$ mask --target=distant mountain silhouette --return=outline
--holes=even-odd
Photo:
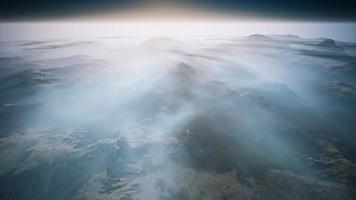
[[[319,46],[328,47],[338,47],[335,42],[334,40],[330,39],[326,39],[324,40],[320,43],[318,44]]]
[[[253,35],[249,35],[248,38],[250,39],[265,40],[269,40],[273,39],[265,35],[259,34],[251,34]]]

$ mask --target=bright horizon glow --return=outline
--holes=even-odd
[[[337,23],[309,22],[281,22],[237,21],[217,21],[213,22],[201,21],[181,21],[158,21],[106,22],[32,22],[10,23],[0,23],[0,41],[29,40],[39,40],[61,38],[98,37],[133,36],[160,36],[164,35],[175,36],[229,36],[233,37],[242,36],[247,36],[251,34],[290,34],[297,35],[304,38],[315,38],[326,37],[342,41],[356,42],[356,23]]]

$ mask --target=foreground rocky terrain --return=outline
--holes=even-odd
[[[239,199],[356,199],[356,194],[356,44],[340,42],[329,39],[306,39],[292,35],[278,35],[268,36],[255,34],[245,38],[182,38],[163,37],[157,38],[125,37],[4,42],[0,43],[0,199]]]

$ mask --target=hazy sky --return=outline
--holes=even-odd
[[[74,37],[137,35],[163,35],[167,34],[182,35],[214,35],[245,36],[251,34],[294,34],[308,38],[327,37],[343,41],[356,41],[356,12],[354,12],[356,1],[352,0],[337,1],[333,0],[289,0],[244,0],[240,1],[234,0],[221,0],[217,1],[211,0],[140,0],[103,0],[99,1],[89,0],[80,0],[76,1],[68,0],[55,1],[51,0],[0,0],[0,41],[31,39]]]
[[[210,12],[230,13],[238,15],[244,15],[277,19],[286,19],[336,21],[352,21],[356,20],[356,14],[355,10],[356,4],[355,0],[263,0],[75,0],[62,0],[58,1],[50,0],[1,0],[0,13],[0,19],[4,21],[33,20],[66,18],[120,12],[127,9],[139,7],[146,7],[148,6],[156,8],[158,13],[160,7],[181,7],[204,10]]]
[[[141,22],[137,21],[135,22],[56,22],[18,23],[0,24],[0,41],[18,40],[62,38],[89,37],[132,36],[159,36],[163,35],[184,36],[245,36],[256,33],[263,34],[293,34],[308,38],[329,37],[341,41],[347,41],[356,42],[356,23],[339,23],[287,22],[254,22],[250,21],[246,22],[199,22],[175,21],[153,22]]]

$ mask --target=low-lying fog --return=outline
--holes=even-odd
[[[356,156],[355,132],[356,111],[355,44],[323,39],[305,39],[292,35],[252,35],[246,38],[234,38],[162,37],[158,38],[128,37],[6,42],[0,44],[0,199],[216,199],[303,199],[310,197],[324,199],[355,198]]]

